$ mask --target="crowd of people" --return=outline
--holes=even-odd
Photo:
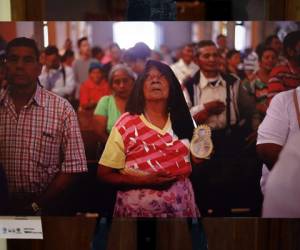
[[[114,42],[106,50],[98,46],[91,48],[87,37],[80,38],[77,43],[79,54],[77,58],[71,40],[67,39],[64,48],[60,49],[52,44],[39,52],[35,40],[22,37],[13,39],[4,46],[1,54],[0,75],[1,90],[0,95],[0,170],[3,188],[3,213],[24,214],[59,214],[65,211],[65,199],[69,194],[68,190],[78,187],[81,177],[93,167],[94,179],[116,191],[103,194],[103,200],[114,203],[113,208],[106,215],[120,217],[174,217],[227,216],[233,215],[236,208],[242,215],[265,216],[300,216],[296,186],[299,173],[298,154],[295,147],[300,127],[299,97],[300,73],[300,31],[295,31],[286,35],[282,42],[277,35],[271,35],[254,50],[238,51],[227,46],[227,37],[221,34],[214,40],[203,40],[197,43],[187,43],[172,54],[165,45],[161,47],[161,51],[152,51],[145,43],[138,43],[130,49],[123,50]],[[191,154],[190,145],[195,127],[202,124],[209,125],[214,149],[209,159],[200,159]],[[90,203],[73,208],[72,212],[95,210],[103,214],[100,197],[92,197],[100,207],[89,207]],[[87,193],[96,191],[82,188],[82,195],[76,198],[88,200]],[[294,159],[289,168],[285,168],[289,163],[289,156]]]

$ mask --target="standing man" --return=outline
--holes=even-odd
[[[227,36],[223,35],[224,34],[219,34],[216,39],[216,43],[218,48],[218,53],[224,58],[226,58],[226,56],[229,50],[227,43]]]
[[[73,94],[74,89],[75,85],[74,73],[72,68],[61,63],[58,49],[54,46],[48,46],[45,50],[45,64],[42,69],[41,75],[39,77],[40,83],[48,90],[58,95],[69,99]]]
[[[6,173],[11,204],[10,212],[17,214],[34,214],[42,212],[46,214],[52,213],[56,205],[56,200],[74,181],[79,173],[87,171],[85,153],[76,115],[68,101],[44,89],[38,82],[38,77],[41,72],[41,66],[39,62],[39,51],[34,40],[23,37],[19,37],[9,42],[6,48],[6,59],[8,88],[0,93],[0,160]]]
[[[127,19],[130,21],[175,21],[176,19],[176,1],[172,0],[128,0]]]
[[[180,60],[171,66],[172,69],[180,83],[181,84],[182,84],[187,80],[193,76],[199,69],[199,67],[193,62],[194,56],[194,48],[193,44],[187,44],[182,48],[181,52],[181,56]]]
[[[89,42],[87,37],[82,37],[77,41],[77,45],[79,50],[79,57],[74,63],[73,68],[75,76],[76,88],[75,93],[75,97],[78,101],[78,105],[79,103],[79,93],[81,84],[87,79],[88,79],[89,73],[89,67],[92,62],[97,62],[97,60],[91,57],[91,51]]]
[[[209,40],[203,40],[198,45],[198,61],[200,70],[188,81],[186,82],[184,91],[187,92],[187,103],[191,106],[190,111],[195,121],[199,124],[207,124],[212,130],[212,137],[214,148],[214,153],[209,161],[205,161],[206,166],[195,169],[192,174],[194,187],[198,206],[203,209],[200,214],[206,214],[209,209],[213,209],[214,215],[221,216],[230,215],[230,209],[241,203],[243,196],[239,196],[239,191],[248,184],[255,185],[254,182],[243,184],[245,177],[244,173],[248,166],[253,163],[254,156],[252,162],[243,150],[246,134],[248,132],[243,124],[246,118],[250,119],[250,114],[245,113],[254,110],[255,106],[251,107],[252,102],[247,98],[247,94],[243,90],[238,79],[230,75],[221,74],[219,64],[219,60],[220,56],[215,43]]]

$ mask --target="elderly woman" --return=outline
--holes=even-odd
[[[144,71],[134,86],[126,107],[126,112],[118,120],[112,129],[98,166],[98,176],[103,181],[116,185],[118,189],[114,212],[114,217],[146,217],[150,218],[157,217],[169,218],[180,217],[196,217],[201,216],[195,203],[194,193],[188,177],[191,172],[191,166],[189,148],[189,142],[192,138],[194,126],[179,83],[172,70],[166,65],[160,62],[149,60]],[[155,237],[155,221],[137,220],[138,231],[138,249],[154,249],[155,241],[151,239]],[[207,241],[201,224],[195,219],[188,220],[193,240],[193,249],[202,250],[207,249]],[[200,160],[192,157],[196,162]]]
[[[131,21],[148,21],[152,20],[159,21],[159,20],[164,21],[169,21],[176,20],[176,4],[175,0],[128,0],[128,2],[127,19]]]
[[[99,136],[102,143],[106,143],[108,136],[117,120],[125,111],[125,107],[134,84],[135,79],[135,75],[130,68],[122,64],[118,64],[113,67],[110,72],[109,77],[109,81],[110,87],[113,93],[112,95],[106,96],[100,99],[98,103],[94,112],[95,122],[95,130]]]
[[[113,128],[99,163],[98,175],[101,180],[117,185],[119,188],[113,216],[122,217],[199,217],[199,212],[195,202],[192,186],[188,178],[191,171],[189,144],[193,134],[194,125],[177,79],[170,68],[162,63],[150,60],[146,65],[145,71],[135,85],[126,108],[127,112],[122,115]]]

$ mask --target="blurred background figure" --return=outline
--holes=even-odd
[[[77,46],[79,50],[79,58],[78,58],[74,61],[73,68],[75,76],[76,87],[75,92],[75,98],[78,104],[76,105],[75,106],[75,110],[77,105],[78,108],[79,102],[79,93],[81,84],[88,78],[89,71],[89,67],[92,62],[97,62],[97,60],[91,57],[91,53],[90,44],[87,37],[83,37],[77,40]]]
[[[216,44],[218,49],[218,53],[224,58],[226,58],[226,55],[229,50],[228,48],[227,41],[227,37],[225,35],[221,34],[219,34],[216,39]]]
[[[151,49],[145,43],[141,42],[140,42],[136,44],[135,45],[135,46],[127,50],[124,55],[124,60],[127,65],[131,68],[134,73],[138,76],[144,71],[147,60],[150,58],[151,54]]]
[[[58,95],[70,100],[73,95],[75,88],[75,84],[74,73],[72,68],[66,65],[66,66],[62,64],[60,58],[57,47],[53,46],[49,46],[44,50],[45,56],[45,64],[42,69],[41,75],[39,77],[40,83],[48,90]]]
[[[243,67],[241,63],[241,56],[239,51],[232,49],[234,50],[229,50],[226,55],[226,61],[227,69],[227,73],[231,75],[237,79],[241,81],[243,81],[244,80],[246,76],[242,68]]]
[[[178,62],[174,63],[171,67],[176,76],[180,83],[181,84],[182,84],[194,75],[199,69],[199,67],[195,64],[193,60],[194,58],[194,45],[192,44],[187,44],[182,48],[181,52],[181,56]]]
[[[64,66],[71,67],[72,67],[75,59],[75,55],[73,50],[66,50],[62,56],[61,58],[61,62],[62,62]]]
[[[93,112],[98,102],[102,97],[110,94],[110,88],[106,79],[104,68],[100,63],[94,62],[90,64],[89,71],[89,76],[87,80],[83,82],[83,83],[80,88],[80,109],[85,110],[90,110]]]
[[[68,50],[74,51],[73,50],[73,44],[71,39],[69,38],[68,37],[65,41],[65,42],[62,49],[59,50],[59,53],[61,56],[65,54],[64,53]]]
[[[99,46],[94,46],[92,49],[92,58],[96,59],[96,61],[97,59],[99,63],[103,63],[102,61],[104,57],[105,53],[103,49]]]
[[[109,45],[108,49],[109,55],[108,53],[109,58],[109,62],[104,65],[104,70],[106,74],[107,77],[109,73],[113,66],[122,63],[122,51],[117,43],[113,43]]]

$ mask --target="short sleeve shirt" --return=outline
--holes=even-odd
[[[107,132],[109,133],[111,132],[114,125],[120,116],[121,114],[116,105],[114,97],[111,95],[109,96],[105,96],[100,99],[98,103],[94,112],[94,115],[101,115],[107,117]]]

